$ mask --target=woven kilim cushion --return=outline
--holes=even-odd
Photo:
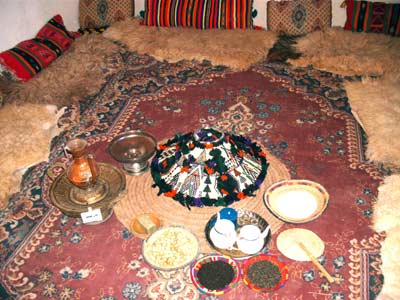
[[[270,0],[267,5],[267,28],[272,31],[295,35],[304,34],[318,30],[322,30],[331,26],[332,16],[331,0],[312,0],[276,1]]]
[[[360,32],[368,32],[388,34],[394,36],[400,36],[400,3],[392,3],[374,2],[362,1],[346,0],[346,7],[347,17],[344,29]]]
[[[150,26],[155,26],[176,27],[174,26],[191,27],[202,29],[222,28],[226,29],[247,28],[252,28],[252,0],[145,0],[145,7],[144,24]]]
[[[50,42],[49,45],[57,54],[59,57],[63,51],[64,52],[70,47],[76,36],[76,33],[70,32],[66,29],[61,15],[56,15],[45,24],[39,31],[36,35],[36,38],[39,38],[43,40],[43,42]],[[50,45],[53,44],[54,46]]]
[[[79,23],[81,29],[92,28],[99,28],[107,26],[115,22],[130,18],[134,16],[134,0],[79,0]]]
[[[27,81],[46,67],[70,47],[75,37],[75,35],[67,30],[64,25],[62,17],[60,15],[56,15],[46,23],[38,33],[35,38],[21,42],[13,48],[0,53],[0,72],[4,73],[6,77],[11,78],[16,80]]]

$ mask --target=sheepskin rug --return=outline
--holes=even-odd
[[[384,183],[378,188],[378,198],[376,204],[374,205],[373,224],[373,229],[379,232],[386,231],[386,238],[383,242],[381,252],[382,264],[381,269],[384,276],[384,285],[377,299],[378,300],[395,300],[400,299],[400,280],[398,275],[400,267],[399,255],[400,249],[400,175],[396,174],[385,178]]]
[[[102,34],[106,37],[124,44],[132,51],[136,51],[140,54],[148,54],[159,60],[165,60],[169,62],[175,62],[184,59],[201,61],[206,60],[210,61],[213,65],[224,65],[230,67],[235,70],[245,70],[251,65],[266,58],[267,53],[277,39],[276,33],[260,30],[225,30],[221,29],[207,30],[201,30],[190,28],[157,27],[145,26],[140,25],[137,19],[119,22],[114,24]]]
[[[96,93],[105,81],[106,76],[115,72],[122,68],[123,64],[119,54],[121,47],[99,34],[92,34],[78,37],[72,45],[70,49],[30,81],[14,83],[8,82],[0,84],[5,91],[4,103],[29,103],[52,104],[60,107],[69,105],[82,99],[84,97]],[[113,60],[119,60],[119,64],[109,64]]]
[[[303,66],[312,65],[316,68],[343,75],[359,75],[363,77],[362,82],[347,82],[345,86],[352,112],[366,132],[368,140],[366,158],[376,163],[381,163],[390,168],[398,168],[400,164],[400,114],[400,39],[381,34],[367,33],[358,33],[344,30],[340,28],[332,28],[324,32],[318,31],[307,35],[297,40],[296,51],[301,52],[301,57],[297,59],[289,59],[290,63],[295,66]]]
[[[359,122],[364,129],[367,135],[368,143],[366,153],[366,158],[371,161],[377,163],[381,163],[390,168],[400,170],[400,78],[400,74],[394,75],[387,75],[379,79],[364,78],[361,82],[347,82],[345,85],[350,105]]]
[[[345,30],[338,28],[331,28],[325,31],[317,31],[309,34],[297,40],[296,50],[302,54],[300,58],[288,60],[293,65],[302,67],[312,65],[316,68],[338,74],[347,75],[365,75],[363,76],[382,75],[388,73],[395,73],[400,71],[400,39],[381,34],[367,33],[362,32],[358,33]]]
[[[57,111],[57,107],[53,105],[27,104],[17,106],[13,104],[7,104],[0,109],[0,135],[2,139],[0,150],[0,209],[4,208],[7,204],[8,197],[19,190],[20,183],[22,176],[27,168],[42,161],[47,161],[50,148],[50,143],[53,137],[59,134],[61,130],[57,125],[57,121],[64,111],[63,109]]]

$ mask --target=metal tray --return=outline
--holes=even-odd
[[[71,217],[80,218],[82,213],[88,211],[89,206],[93,209],[100,208],[103,216],[103,220],[107,219],[112,212],[113,205],[118,201],[121,194],[125,192],[126,184],[125,174],[117,167],[110,164],[102,163],[98,163],[100,171],[99,180],[100,181],[107,186],[105,194],[98,202],[89,205],[87,204],[81,204],[74,201],[71,197],[75,188],[70,182],[67,177],[66,172],[64,172],[57,177],[51,184],[49,193],[52,203],[66,215]]]

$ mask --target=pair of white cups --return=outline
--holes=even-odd
[[[214,245],[215,246],[221,249],[233,250],[233,249],[242,251],[242,252],[250,255],[259,252],[263,247],[265,243],[265,238],[268,234],[269,230],[269,226],[263,231],[256,225],[246,225],[240,228],[239,233],[237,235],[235,224],[231,220],[225,219],[221,219],[218,212],[216,222],[210,232],[210,238]],[[233,246],[236,242],[237,247]]]

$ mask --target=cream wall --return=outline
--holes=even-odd
[[[61,15],[68,30],[75,30],[79,27],[78,18],[78,6],[79,0],[0,0],[0,52],[14,46],[19,42],[28,39],[33,38],[43,25],[56,14],[61,14]]]
[[[80,0],[0,0],[0,51],[3,51],[15,45],[22,40],[33,38],[42,26],[52,17],[57,14],[61,14],[68,30],[77,30],[79,26],[78,16],[79,12],[78,5]],[[333,26],[343,26],[346,18],[346,10],[339,7],[344,0],[332,0],[332,14],[333,18],[332,23]],[[266,4],[267,0],[254,0],[254,7],[258,10],[258,15],[254,22],[256,25],[266,27]],[[135,9],[137,16],[144,8],[144,0],[135,0]],[[400,0],[387,0],[383,2],[399,2]]]

